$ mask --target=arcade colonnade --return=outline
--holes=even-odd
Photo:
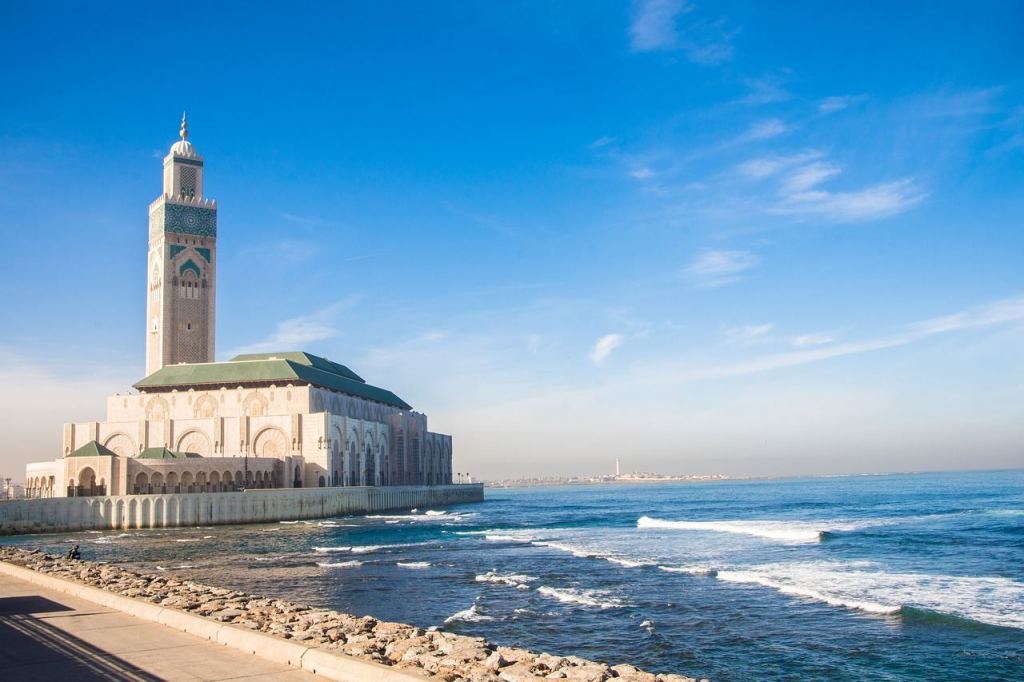
[[[362,487],[307,489],[249,490],[245,492],[214,492],[206,494],[169,494],[75,497],[41,500],[17,500],[0,504],[0,534],[82,530],[127,529],[254,523],[317,518],[483,501],[483,487],[479,484],[462,485]]]

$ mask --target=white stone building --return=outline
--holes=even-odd
[[[135,384],[136,393],[108,397],[105,421],[64,424],[62,458],[28,465],[26,491],[29,496],[42,497],[218,491],[243,488],[416,485],[449,484],[452,480],[452,437],[427,431],[427,418],[390,391],[370,385],[346,366],[300,351],[243,355],[226,362],[214,362],[215,328],[217,205],[203,196],[204,162],[191,145],[183,116],[181,136],[164,160],[163,194],[150,205],[147,301],[146,358],[147,376]]]

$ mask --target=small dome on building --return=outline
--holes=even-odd
[[[194,157],[196,154],[194,147],[191,142],[184,140],[180,140],[172,145],[170,151],[174,154],[180,156]]]

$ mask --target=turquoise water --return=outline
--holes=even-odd
[[[205,581],[425,626],[436,626],[538,650],[635,664],[656,672],[678,672],[720,680],[787,679],[977,680],[1024,679],[1024,471],[890,475],[689,484],[617,485],[487,491],[486,503],[403,514],[342,518],[324,522],[20,538],[7,541],[66,550],[68,540],[82,542],[86,558],[129,562],[150,570],[168,570]]]

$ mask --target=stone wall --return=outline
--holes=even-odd
[[[274,522],[282,520],[307,519],[483,501],[483,486],[479,484],[431,486],[350,487],[256,490],[240,492],[60,498],[0,502],[0,535],[87,530],[125,529]]]
[[[694,678],[676,674],[653,674],[629,664],[611,665],[574,656],[539,654],[518,647],[498,646],[481,638],[446,632],[433,627],[426,629],[323,609],[269,597],[200,584],[176,578],[173,574],[147,575],[110,565],[71,560],[16,548],[0,547],[0,571],[27,580],[233,647],[265,658],[303,668],[325,679],[375,681],[418,678],[454,682],[521,682],[551,680],[574,682],[699,682]]]

